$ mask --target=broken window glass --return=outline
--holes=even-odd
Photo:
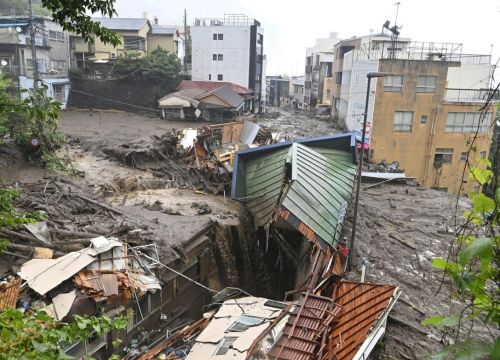
[[[215,355],[226,355],[229,350],[229,349],[235,341],[236,341],[237,337],[224,337],[221,341],[216,351]]]
[[[260,324],[263,322],[263,319],[256,317],[245,315],[241,315],[236,322],[233,323],[228,329],[228,331],[240,332],[245,331],[249,328]]]

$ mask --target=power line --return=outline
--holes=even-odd
[[[78,90],[72,89],[71,87],[70,91],[83,94],[88,96],[97,98],[111,102],[117,103],[128,106],[145,110],[153,111],[157,112],[161,112],[160,110],[132,104],[128,103],[122,102],[118,100],[111,99],[100,96],[95,95],[85,92]]]

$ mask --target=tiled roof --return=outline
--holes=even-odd
[[[253,94],[253,90],[247,88],[230,82],[222,82],[202,81],[198,81],[184,80],[178,85],[177,90],[181,90],[192,89],[197,88],[202,89],[205,91],[212,91],[220,87],[225,86],[229,87],[238,94],[243,95]]]

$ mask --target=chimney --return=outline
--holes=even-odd
[[[156,25],[158,25],[158,17],[156,15],[153,17],[154,23]]]
[[[148,12],[144,11],[142,13],[142,17],[147,19],[148,17]]]

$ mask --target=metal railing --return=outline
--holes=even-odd
[[[387,59],[410,60],[461,62],[468,64],[490,64],[491,60],[491,55],[473,54],[462,54],[462,44],[456,43],[415,42],[399,41],[394,42],[387,39],[387,41],[373,42],[361,45],[358,49],[354,50],[353,56],[355,60],[372,60]]]
[[[464,89],[450,88],[446,88],[444,95],[444,101],[455,102],[482,102],[486,101],[492,92],[492,89]],[[498,101],[499,99],[498,92],[493,100]]]
[[[194,26],[249,26],[254,25],[258,23],[254,18],[250,18],[246,15],[242,14],[225,14],[223,18],[196,18],[194,22]]]

